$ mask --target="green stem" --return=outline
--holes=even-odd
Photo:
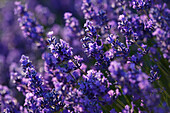
[[[117,101],[120,105],[124,107],[126,105],[118,99],[117,100]]]
[[[122,89],[120,87],[120,90],[122,94],[126,100],[129,105],[131,106],[131,104],[129,100],[125,94],[124,96]]]
[[[74,78],[72,79],[77,80],[75,78],[70,71],[70,75]],[[76,81],[76,82],[77,82],[78,81]]]
[[[86,76],[87,74],[87,73],[83,71],[79,66],[78,69],[80,69]],[[72,58],[71,61],[75,64],[76,66],[76,64]]]
[[[158,61],[157,63],[163,68],[164,68],[164,71],[165,69],[168,74],[170,72],[164,67],[162,63]]]
[[[167,96],[168,96],[169,99],[170,97],[170,95],[166,92],[167,91],[163,89],[159,82],[160,81],[155,82],[158,84],[161,89],[165,94]]]
[[[118,104],[116,103],[115,103],[121,110],[125,109],[121,106],[123,105],[122,103],[118,98],[117,100]],[[119,103],[120,101],[121,103]],[[119,100],[119,101],[118,102],[118,100]],[[125,106],[126,105],[124,105],[124,106]]]
[[[161,63],[157,62],[156,63],[160,69],[164,72],[164,74],[168,75],[168,73],[163,70],[165,69],[161,69],[163,68],[159,65]],[[135,44],[144,51],[144,49],[139,45],[138,45],[136,41],[135,40]],[[155,61],[151,58],[151,59],[153,62]],[[159,64],[158,65],[158,63],[159,63]],[[164,67],[164,66],[163,65],[163,67]]]

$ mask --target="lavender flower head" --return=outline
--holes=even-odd
[[[31,39],[35,42],[38,43],[39,46],[45,46],[43,45],[44,43],[43,34],[44,30],[43,26],[42,26],[39,24],[38,23],[36,20],[32,19],[31,15],[27,10],[27,8],[20,4],[22,3],[19,2],[15,2],[15,3],[17,7],[15,10],[15,12],[18,16],[18,20],[21,30],[23,30],[23,33],[26,38],[30,38]]]

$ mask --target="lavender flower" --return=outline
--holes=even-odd
[[[72,16],[72,13],[67,12],[64,14],[65,24],[65,25],[67,32],[66,34],[68,38],[67,37],[66,41],[69,42],[70,46],[74,47],[73,48],[73,52],[76,54],[80,54],[80,51],[84,52],[83,51],[81,47],[81,44],[79,40],[83,37],[84,33],[83,29],[80,28],[79,22],[76,18]],[[74,49],[75,48],[77,49]]]
[[[37,17],[43,25],[49,25],[54,24],[55,20],[55,15],[51,13],[49,9],[48,8],[41,5],[37,5],[35,8],[36,15]]]
[[[43,47],[44,46],[43,37],[43,33],[44,31],[43,26],[39,25],[34,19],[32,19],[30,15],[27,11],[26,7],[22,6],[20,2],[15,2],[15,3],[17,7],[15,10],[15,12],[18,16],[18,20],[21,28],[23,30],[24,36],[30,38],[35,42],[39,43],[40,44],[38,45]]]
[[[153,0],[131,0],[130,2],[130,6],[134,9],[141,10],[145,10],[151,7]]]
[[[156,89],[153,89],[151,84],[148,80],[149,77],[146,74],[139,71],[135,69],[135,64],[132,63],[126,64],[123,66],[119,62],[115,61],[112,61],[109,67],[110,75],[115,81],[123,87],[123,89],[122,89],[124,94],[133,95],[133,99],[136,100],[140,99],[144,100],[144,103],[146,103],[146,106],[153,107],[157,105],[158,105],[158,101],[156,100],[155,99],[155,103],[151,103],[152,99],[156,98],[159,99],[159,95]],[[154,95],[149,95],[152,94]],[[139,96],[140,95],[142,96]]]
[[[21,30],[26,38],[31,40],[20,39],[22,37],[14,20],[15,18],[12,12],[14,6],[10,7],[2,6],[5,4],[0,5],[0,21],[2,18],[1,26],[2,32],[0,32],[0,72],[3,78],[10,72],[10,81],[5,78],[6,82],[0,79],[0,83],[9,87],[11,91],[5,86],[0,85],[0,107],[1,112],[46,113],[60,112],[67,113],[99,113],[108,112],[112,113],[143,112],[168,112],[169,85],[167,85],[169,72],[168,68],[169,54],[169,25],[170,11],[167,7],[169,4],[162,1],[144,0],[87,0],[68,2],[70,1],[61,1],[49,0],[48,2],[42,1],[27,1],[29,9],[32,13],[27,10],[27,6],[21,5],[21,2],[15,2],[16,7],[15,12]],[[21,65],[20,68],[16,62],[21,54],[27,54],[28,56],[22,55],[20,61]],[[57,8],[61,8],[59,12],[54,6],[57,2]],[[16,92],[20,94],[15,98]],[[19,101],[21,96],[24,101]],[[36,48],[35,44],[42,48]],[[37,16],[37,20],[33,18]],[[64,17],[64,21],[60,20]],[[61,25],[65,22],[65,26]],[[33,64],[36,64],[35,68]]]
[[[17,101],[13,96],[12,98],[12,95],[10,91],[7,86],[4,86],[0,85],[0,99],[1,103],[0,108],[1,112],[15,112],[20,113],[20,106]]]

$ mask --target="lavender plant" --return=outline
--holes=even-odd
[[[0,67],[5,65],[4,59],[11,57],[13,58],[5,70],[2,68],[2,74],[10,76],[10,82],[5,84],[9,86],[0,85],[0,108],[1,112],[10,113],[127,113],[146,112],[165,113],[170,112],[169,72],[169,65],[170,61],[169,56],[170,18],[169,14],[170,10],[168,7],[169,3],[155,0],[97,0],[99,1],[91,0],[73,1],[76,5],[72,7],[62,15],[65,24],[58,22],[57,18],[62,16],[51,12],[52,8],[43,6],[43,1],[35,1],[36,7],[29,10],[26,4],[16,1],[14,11],[11,15],[11,20],[15,19],[14,25],[11,27],[2,26],[3,30],[0,42],[0,46],[2,49],[2,53],[0,53]],[[11,50],[4,45],[2,36],[9,34],[4,32],[7,30],[16,31],[15,25],[20,33],[18,33],[22,40],[24,48],[20,47],[26,52],[22,52],[14,45],[14,52],[7,52]],[[21,56],[20,62],[16,63],[18,59],[11,56],[16,54]],[[8,14],[3,20],[5,25],[8,24]],[[24,98],[22,102],[15,96],[16,94]],[[77,12],[75,8],[79,8],[82,12]],[[35,55],[39,50],[38,57]],[[62,5],[64,7],[69,1]],[[32,2],[28,1],[28,6]],[[21,55],[22,53],[26,53],[26,55]],[[50,0],[48,5],[53,1]],[[30,48],[31,44],[34,48]],[[16,87],[17,91],[13,91]],[[3,8],[4,11],[8,10]],[[15,17],[13,14],[15,11]]]

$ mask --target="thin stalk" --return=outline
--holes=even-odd
[[[83,71],[79,66],[78,69],[80,69],[86,76],[87,74],[87,73]],[[71,61],[75,64],[76,66],[76,64],[72,58]]]
[[[167,91],[163,89],[159,82],[157,80],[156,84],[157,83],[161,89],[165,94],[167,96],[168,96],[169,99],[170,97],[170,96],[167,92]]]
[[[70,71],[70,75],[74,78],[72,79],[76,80],[74,76],[73,76],[71,72]]]

